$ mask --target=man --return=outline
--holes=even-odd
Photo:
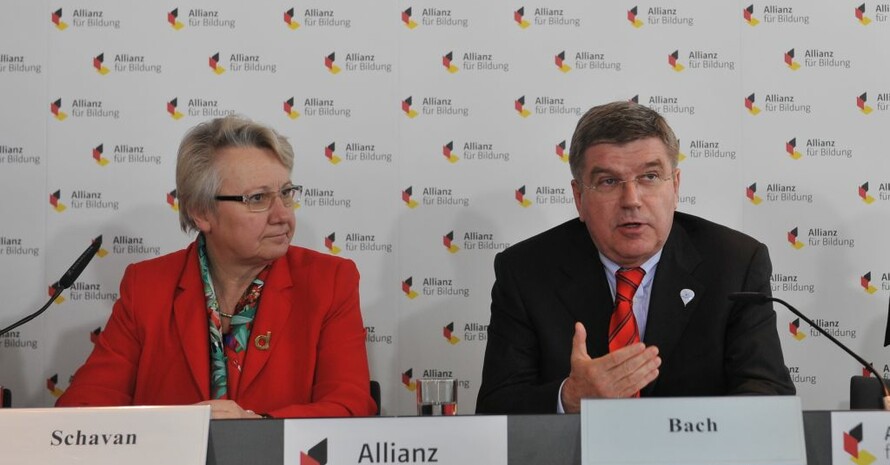
[[[766,246],[739,232],[688,214],[676,212],[680,182],[678,141],[664,119],[648,107],[628,102],[616,102],[589,109],[576,126],[570,152],[571,184],[579,217],[510,247],[495,257],[496,280],[492,290],[491,318],[477,409],[478,413],[528,413],[579,412],[581,398],[651,396],[702,396],[748,394],[795,394],[795,389],[784,364],[772,306],[732,303],[726,296],[740,290],[770,293],[771,264]]]

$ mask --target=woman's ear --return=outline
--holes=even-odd
[[[195,213],[191,214],[191,218],[194,223],[199,231],[205,234],[209,233],[212,229],[211,226],[213,223],[211,214],[202,212],[203,213]]]

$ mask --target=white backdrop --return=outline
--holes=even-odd
[[[9,1],[5,2],[0,27],[0,325],[8,325],[41,305],[50,286],[96,235],[104,235],[103,249],[73,288],[43,316],[0,340],[0,384],[13,388],[15,407],[50,406],[92,348],[91,335],[104,328],[125,265],[182,248],[192,239],[178,230],[174,186],[175,151],[185,130],[206,119],[235,112],[271,125],[290,138],[298,155],[293,180],[306,188],[294,244],[353,259],[358,264],[372,376],[383,385],[384,414],[412,414],[414,378],[448,372],[462,380],[461,411],[473,412],[480,375],[495,252],[574,216],[566,158],[575,121],[591,105],[631,98],[663,112],[681,139],[681,209],[743,230],[771,247],[774,293],[805,310],[888,374],[888,351],[882,347],[890,280],[887,241],[890,177],[884,142],[890,116],[889,55],[890,3],[776,1],[764,3],[669,0],[645,3],[567,0],[533,3],[417,0],[411,2],[285,1]],[[807,409],[846,408],[849,376],[862,373],[857,364],[783,309],[777,309],[779,332],[791,374]]]

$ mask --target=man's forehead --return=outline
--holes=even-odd
[[[628,147],[633,143],[625,144],[598,144],[589,148],[584,153],[588,172],[635,170],[657,168],[668,168],[671,164],[666,147],[658,140],[659,144],[646,144],[645,146],[638,144]]]

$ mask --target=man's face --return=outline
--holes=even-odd
[[[674,212],[678,204],[680,177],[679,170],[673,168],[665,145],[660,139],[652,137],[620,145],[614,144],[598,144],[587,148],[583,154],[581,181],[573,180],[572,185],[575,203],[580,219],[584,222],[595,245],[606,257],[623,267],[636,267],[645,262],[662,248],[671,230]],[[611,189],[607,186],[634,179],[641,180],[621,183]],[[655,177],[668,180],[650,182]],[[584,186],[595,186],[600,189],[592,189]]]

